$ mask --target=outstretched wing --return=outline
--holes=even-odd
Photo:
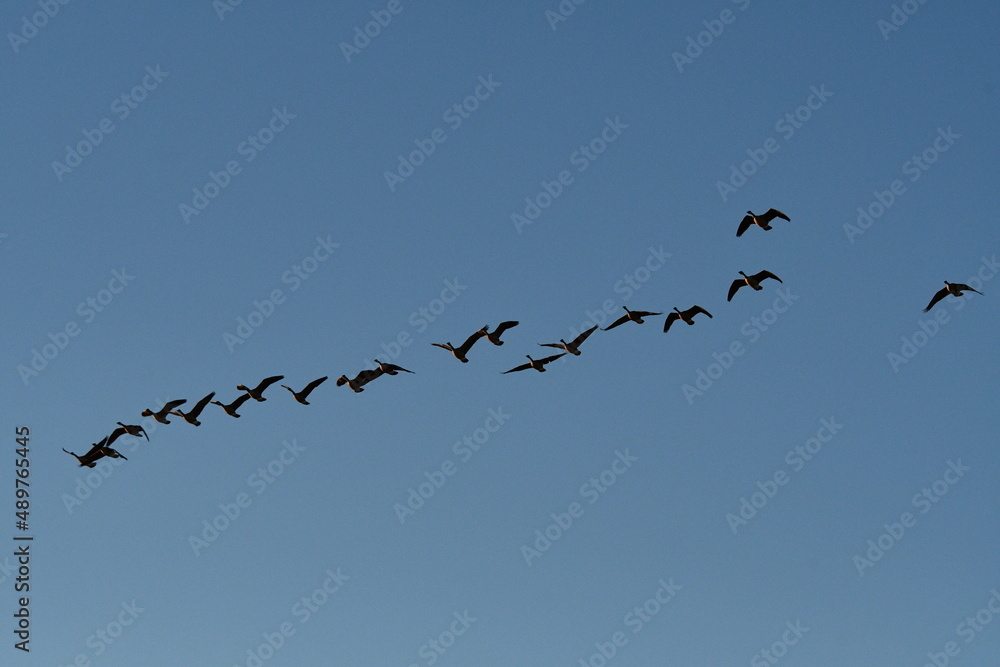
[[[390,370],[399,371],[405,372],[413,374],[414,372],[406,369],[394,364],[386,364],[386,365]]]
[[[962,291],[971,291],[978,294],[982,295],[982,293],[975,289],[967,285],[958,283],[951,283],[952,287],[956,288]]]
[[[353,381],[360,387],[368,383],[382,375],[382,371],[378,369],[371,370],[367,369],[361,371]]]
[[[733,281],[729,290],[727,298],[727,301],[731,301],[736,292],[743,286],[747,283],[742,279],[738,279]]]
[[[790,222],[790,218],[779,210],[771,208],[761,217],[768,222],[772,221],[776,218],[780,218]]]
[[[445,344],[434,343],[430,343],[434,346],[436,346],[449,351],[452,351],[452,348]]]
[[[740,237],[753,224],[753,217],[747,214],[741,221],[737,231],[737,237]]]
[[[193,418],[196,418],[204,408],[212,399],[215,395],[215,392],[213,391],[201,399],[188,414]]]
[[[466,339],[456,350],[458,352],[464,356],[478,339],[486,335],[482,330],[478,330]]]
[[[544,365],[549,363],[563,356],[565,356],[566,352],[562,353],[543,358],[538,360],[538,362]]]
[[[505,371],[501,374],[505,374],[524,370],[532,367],[532,365],[529,361],[529,363],[525,363],[515,367],[507,371]]]
[[[706,315],[710,318],[713,316],[706,310],[700,306],[695,305],[688,311],[692,317],[698,313],[702,313]]]
[[[923,312],[927,312],[939,301],[949,294],[949,291],[947,287],[944,287],[937,292],[932,299],[928,305],[928,306],[923,309]]]
[[[664,333],[668,331],[674,321],[680,319],[680,315],[675,312],[671,312],[666,318],[663,330]]]
[[[595,325],[589,329],[584,331],[580,334],[571,342],[574,347],[579,347],[599,326]]]
[[[266,378],[260,382],[255,391],[259,393],[264,391],[270,385],[283,379],[284,378],[283,374]]]
[[[160,412],[167,412],[174,409],[187,402],[186,399],[181,399],[177,400],[171,401],[164,405]]]
[[[759,282],[767,278],[773,279],[781,283],[783,282],[779,277],[767,270],[763,270],[752,277]]]
[[[499,336],[505,331],[518,325],[520,321],[506,321],[499,324],[494,331],[495,336]]]
[[[107,439],[107,445],[111,445],[116,439],[128,432],[126,428],[120,427],[113,431]]]
[[[617,320],[607,327],[602,330],[608,331],[620,325],[629,320],[628,314],[622,316]]]
[[[242,394],[229,405],[230,408],[234,410],[238,409],[242,404],[252,397],[247,393]]]
[[[663,314],[659,312],[641,311],[632,311],[632,315],[633,314],[640,317],[647,317],[659,315]]]

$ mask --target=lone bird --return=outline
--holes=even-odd
[[[150,416],[160,423],[169,424],[170,422],[167,418],[167,414],[172,414],[172,411],[179,406],[186,403],[186,399],[181,399],[167,402],[159,411],[155,412],[148,409],[144,409],[141,414],[144,416]]]
[[[623,307],[626,313],[609,326],[603,329],[606,331],[610,330],[628,321],[632,321],[642,325],[643,322],[643,318],[662,314],[658,312],[640,311],[630,311],[627,307]]]
[[[530,355],[526,355],[530,362],[518,366],[502,373],[503,374],[520,371],[532,368],[540,372],[546,372],[544,365],[549,363],[565,355],[567,353],[565,352],[540,359],[533,359]]]
[[[432,343],[432,345],[451,351],[455,358],[464,363],[468,363],[466,356],[474,343],[486,334],[481,329],[468,337],[462,345],[458,347],[454,347],[450,341],[445,344]]]
[[[380,370],[374,370],[364,369],[355,378],[350,379],[345,375],[340,376],[336,382],[337,386],[341,386],[346,385],[357,393],[363,392],[363,386],[383,374]]]
[[[750,286],[754,291],[759,291],[763,289],[759,284],[764,280],[770,278],[782,283],[781,279],[774,274],[766,270],[762,270],[756,274],[749,276],[742,271],[738,271],[743,278],[734,280],[729,290],[727,301],[731,301],[736,292],[744,286]]]
[[[306,399],[309,394],[318,386],[328,379],[328,376],[324,376],[309,383],[298,393],[286,385],[280,385],[290,391],[295,399],[295,400],[304,405],[309,405],[309,403]]]
[[[936,303],[950,294],[957,297],[962,296],[964,291],[970,291],[981,295],[983,294],[967,285],[958,283],[950,283],[945,280],[945,287],[940,289],[934,296],[926,308],[923,309],[923,312],[928,312]]]
[[[237,390],[245,391],[253,398],[257,401],[262,402],[266,400],[262,394],[265,389],[272,384],[283,379],[284,375],[279,375],[266,378],[260,382],[256,388],[251,389],[241,384],[236,386]]]
[[[576,356],[580,356],[579,346],[599,327],[595,324],[593,327],[580,333],[574,340],[568,343],[562,338],[559,343],[551,344],[539,344],[540,346],[551,347],[564,350]]]
[[[185,413],[179,410],[173,410],[169,413],[182,417],[187,422],[195,426],[201,426],[198,417],[207,404],[211,401],[215,394],[214,390],[199,401],[195,405],[189,412]]]
[[[488,331],[489,326],[487,324],[478,331],[483,335],[486,336],[488,340],[496,346],[500,346],[504,344],[504,341],[500,340],[501,335],[508,329],[518,325],[520,321],[505,321],[498,325],[495,331],[491,332]]]
[[[107,439],[106,445],[110,446],[116,439],[125,434],[137,436],[141,433],[148,441],[148,437],[141,425],[126,425],[121,422],[116,422],[120,427],[114,430]]]
[[[383,374],[393,375],[397,375],[399,371],[413,374],[413,372],[394,364],[389,363],[389,364],[381,362],[376,358],[374,363],[378,364],[378,371]]]
[[[702,307],[696,305],[684,311],[680,311],[675,307],[672,312],[668,314],[665,322],[663,331],[667,332],[673,322],[679,319],[690,325],[694,325],[694,316],[699,313],[703,313],[712,319],[712,315]]]
[[[737,237],[741,236],[751,225],[756,225],[766,231],[771,229],[770,222],[776,218],[780,218],[787,221],[791,221],[788,216],[774,208],[770,208],[767,212],[759,216],[748,210],[746,215],[740,223],[737,233]]]
[[[213,400],[211,403],[221,406],[227,414],[235,418],[239,418],[242,416],[236,412],[242,404],[251,398],[250,394],[246,393],[243,393],[229,404],[224,404],[219,401]]]

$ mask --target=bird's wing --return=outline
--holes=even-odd
[[[659,312],[641,311],[632,311],[633,314],[640,317],[647,317],[659,315],[663,314]]]
[[[378,377],[382,375],[382,371],[377,369],[373,370],[366,369],[361,371],[356,377],[354,381],[359,387],[370,382]]]
[[[187,402],[186,399],[179,399],[166,403],[161,410],[161,412],[166,412],[180,406]]]
[[[436,346],[450,351],[453,349],[452,348],[445,344],[434,343],[430,343],[434,346]]]
[[[566,352],[562,353],[543,358],[538,360],[543,365],[551,362],[563,356],[565,356]]]
[[[242,404],[252,397],[247,393],[243,393],[228,406],[234,410],[239,408]]]
[[[746,284],[743,279],[738,279],[733,281],[729,290],[727,298],[727,301],[731,301],[731,300],[735,294],[740,288]]]
[[[787,215],[776,209],[770,208],[762,217],[766,219],[769,222],[776,218],[780,218],[790,222],[790,219]]]
[[[514,327],[518,325],[520,321],[506,321],[499,324],[495,330],[494,333],[495,336],[499,336],[506,330]]]
[[[255,391],[262,392],[270,385],[283,379],[284,378],[283,374],[266,378],[260,382]]]
[[[629,320],[628,314],[627,314],[620,317],[620,318],[604,329],[606,331],[610,330],[620,325]]]
[[[120,427],[114,430],[113,430],[107,440],[107,445],[111,444],[119,437],[128,432],[124,427]]]
[[[328,379],[328,376],[324,376],[313,381],[306,385],[302,392],[304,395],[308,395],[311,391],[324,382]]]
[[[563,345],[561,343],[559,344],[539,344],[539,346],[551,347],[559,349],[563,349]]]
[[[572,343],[573,347],[577,347],[585,341],[599,326],[595,325],[589,329],[584,331],[576,337]]]
[[[701,306],[695,305],[688,311],[693,315],[699,313],[703,313],[710,318],[712,318],[711,314]]]
[[[482,330],[478,330],[466,339],[461,346],[456,349],[463,355],[468,352],[468,351],[478,339],[486,335]]]
[[[188,414],[193,417],[197,417],[197,416],[211,400],[215,396],[215,392],[213,391],[201,399]]]
[[[740,237],[753,223],[753,219],[750,215],[746,215],[741,221],[737,231],[737,237]]]
[[[952,283],[952,287],[958,288],[959,290],[966,291],[971,291],[976,293],[982,295],[982,293],[967,285],[958,283]]]
[[[676,312],[672,312],[667,315],[664,325],[663,332],[667,332],[673,322],[681,317]]]
[[[414,372],[406,369],[394,364],[387,364],[388,368],[395,371],[401,371],[413,374]]]
[[[769,271],[765,270],[762,270],[753,277],[759,282],[765,279],[771,278],[781,283],[781,279],[777,276]]]
[[[522,364],[502,373],[503,374],[520,371],[527,369],[532,367],[532,365],[529,361],[529,363]]]
[[[947,296],[949,292],[947,287],[944,287],[937,292],[932,299],[928,305],[924,308],[923,312],[928,312],[935,304],[946,296]]]

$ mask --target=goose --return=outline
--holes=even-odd
[[[445,344],[432,343],[432,345],[451,351],[455,358],[464,363],[468,363],[466,355],[476,341],[485,335],[483,331],[479,330],[468,337],[462,345],[458,347],[454,347],[450,341]]]
[[[642,311],[630,311],[627,307],[623,307],[626,313],[609,326],[603,329],[606,331],[610,330],[628,321],[632,321],[642,325],[643,322],[643,318],[662,314],[658,312]]]
[[[200,424],[198,417],[206,405],[211,401],[215,394],[214,391],[204,397],[187,413],[177,410],[172,410],[170,414],[180,416],[187,422],[195,426],[199,426]]]
[[[167,419],[167,415],[172,413],[173,409],[187,402],[185,398],[178,400],[167,402],[158,412],[154,412],[148,409],[142,411],[142,416],[150,416],[160,423],[168,424],[171,422]]]
[[[236,412],[242,404],[251,398],[250,394],[244,393],[227,405],[215,400],[211,401],[211,403],[221,406],[227,414],[235,418],[239,418],[242,416]]]
[[[119,437],[125,434],[136,436],[140,434],[144,435],[148,441],[148,436],[141,425],[127,425],[120,422],[116,422],[119,426],[119,428],[115,429],[109,437],[106,444],[109,446]]]
[[[78,461],[81,467],[87,467],[91,468],[95,467],[96,461],[105,455],[102,451],[107,441],[107,437],[99,442],[92,444],[91,449],[82,456],[64,449],[63,451],[75,457]]]
[[[413,372],[391,363],[387,364],[375,359],[375,363],[378,364],[378,370],[382,373],[390,375],[397,375],[399,371],[401,371],[413,374]]]
[[[950,283],[944,280],[945,287],[940,289],[934,296],[926,308],[923,309],[923,312],[928,312],[936,303],[950,294],[957,297],[962,296],[964,291],[970,291],[982,295],[982,293],[967,285],[958,283]]]
[[[756,274],[749,276],[742,271],[739,272],[742,278],[733,281],[729,290],[727,301],[731,301],[736,292],[744,286],[750,286],[754,291],[759,291],[763,289],[759,284],[764,280],[770,278],[782,283],[781,279],[774,274],[766,270],[762,270]]]
[[[526,355],[530,362],[518,366],[502,373],[503,374],[520,371],[532,368],[540,372],[546,372],[544,365],[553,361],[565,355],[567,353],[565,352],[540,359],[533,359],[530,355]]]
[[[237,390],[245,391],[253,398],[261,403],[266,400],[262,395],[263,391],[270,385],[283,379],[284,375],[279,375],[266,378],[260,382],[256,388],[251,389],[241,384],[236,386]]]
[[[485,336],[492,343],[497,346],[503,345],[504,341],[500,340],[500,337],[506,329],[512,328],[518,325],[520,321],[505,321],[498,325],[495,331],[491,332],[487,331],[490,326],[486,325],[480,329],[480,333]]]
[[[559,343],[551,344],[539,344],[540,346],[551,347],[564,350],[576,356],[580,356],[579,346],[599,327],[595,324],[594,326],[578,335],[574,340],[568,343],[562,338]]]
[[[673,322],[679,319],[690,325],[694,325],[694,316],[699,313],[703,313],[712,319],[712,315],[702,307],[696,305],[684,311],[681,311],[674,307],[672,312],[668,314],[665,322],[663,331],[667,332]]]
[[[336,382],[337,386],[341,386],[346,385],[357,393],[363,392],[363,385],[364,385],[380,376],[383,373],[379,370],[371,370],[367,369],[361,371],[354,379],[350,379],[345,375],[340,376]]]
[[[309,394],[318,386],[328,379],[328,376],[324,376],[309,383],[298,393],[286,385],[280,385],[291,392],[296,401],[304,405],[309,405],[309,403],[306,399]]]
[[[776,218],[780,218],[787,221],[791,221],[788,216],[774,208],[770,208],[767,212],[759,216],[748,210],[746,215],[740,223],[737,233],[737,237],[741,236],[751,225],[756,225],[766,231],[771,229],[770,222]]]

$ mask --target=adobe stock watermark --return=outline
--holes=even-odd
[[[145,611],[145,607],[140,607],[135,599],[130,602],[121,602],[121,608],[107,624],[97,629],[86,638],[85,645],[91,652],[78,652],[72,661],[68,663],[69,667],[89,667],[91,659],[101,658],[111,647],[139,617]]]
[[[554,9],[549,9],[544,12],[544,17],[550,26],[551,30],[555,31],[560,23],[565,22],[569,17],[575,13],[577,7],[587,2],[587,0],[561,0]]]
[[[674,599],[678,592],[682,590],[682,586],[674,583],[672,577],[667,580],[661,578],[657,582],[658,586],[650,598],[625,613],[622,624],[631,631],[632,635],[637,634]],[[603,667],[616,656],[620,650],[628,644],[629,636],[624,630],[618,630],[613,633],[608,641],[596,642],[595,647],[596,651],[586,658],[579,658],[579,667]]]
[[[865,576],[865,570],[873,568],[875,563],[881,560],[885,554],[901,541],[907,531],[916,525],[917,517],[909,512],[903,512],[896,522],[883,524],[885,531],[875,538],[867,541],[867,550],[861,555],[855,555],[852,560],[860,576]],[[962,464],[960,459],[947,461],[947,466],[941,478],[924,487],[911,498],[911,505],[922,514],[926,514],[947,494],[952,486],[958,483],[971,468]]]
[[[240,491],[232,501],[218,504],[219,513],[210,519],[203,520],[200,537],[194,534],[189,535],[188,543],[197,558],[228,529],[252,504],[253,498],[248,492]],[[275,457],[265,465],[259,467],[247,477],[246,485],[258,496],[265,492],[305,450],[304,446],[298,445],[296,437],[282,442],[282,449]]]
[[[897,178],[890,183],[887,190],[881,191],[876,189],[873,193],[873,200],[866,205],[858,207],[856,224],[844,223],[843,228],[849,242],[853,245],[857,237],[862,235],[893,206],[897,199],[907,192],[907,187],[903,180]],[[912,183],[918,181],[938,160],[941,154],[947,152],[962,135],[956,134],[950,125],[946,129],[939,127],[936,136],[927,147],[904,162],[901,167],[902,173]]]
[[[362,26],[356,26],[353,31],[353,36],[350,42],[340,42],[339,47],[347,62],[350,63],[355,56],[360,55],[362,51],[370,45],[372,40],[379,36],[382,32],[392,21],[394,16],[398,15],[404,10],[405,6],[401,0],[390,0],[384,9],[370,10],[372,20],[368,21]]]
[[[263,300],[252,300],[253,309],[245,316],[236,317],[237,325],[233,333],[223,332],[222,339],[230,353],[234,353],[238,346],[243,345],[274,313],[279,305],[285,304],[287,296],[282,288],[273,288]],[[325,238],[321,236],[316,238],[316,245],[311,252],[283,272],[280,277],[281,284],[289,286],[288,293],[294,293],[317,271],[320,265],[328,260],[334,251],[341,246],[337,243],[333,243],[329,234]]]
[[[746,346],[740,339],[733,340],[722,352],[713,352],[712,357],[715,361],[708,364],[704,369],[698,368],[695,373],[694,385],[682,384],[681,390],[689,405],[693,404],[695,397],[700,397],[718,381],[726,371],[733,367],[737,359],[747,352],[750,346],[757,342],[761,337],[800,297],[791,293],[790,289],[780,286],[776,291],[777,296],[770,307],[762,311],[759,316],[752,317],[740,327],[740,333],[748,339]]]
[[[972,643],[978,634],[984,631],[1000,613],[1000,591],[994,587],[990,592],[990,596],[985,605],[973,614],[965,617],[955,628],[955,633],[964,640],[965,645]],[[957,641],[951,640],[944,645],[941,651],[933,651],[927,653],[928,660],[923,667],[946,667],[951,663],[951,659],[959,655],[962,647]]]
[[[414,140],[415,149],[406,155],[399,154],[397,164],[394,170],[384,171],[384,177],[390,192],[395,192],[397,187],[406,181],[436,150],[438,145],[443,144],[449,136],[446,130],[438,126],[429,133],[427,138]],[[462,100],[451,105],[442,113],[442,119],[453,132],[459,129],[466,120],[480,107],[481,103],[487,101],[503,83],[494,80],[493,75],[481,76],[477,78],[477,84],[471,93]]]
[[[47,334],[48,342],[42,344],[40,348],[34,346],[30,353],[30,358],[26,363],[18,364],[15,368],[22,382],[26,386],[66,350],[71,340],[79,335],[86,325],[91,324],[125,289],[136,277],[123,268],[119,270],[112,270],[111,277],[106,286],[79,303],[75,311],[80,319],[70,319],[55,332],[49,331]]]
[[[460,465],[451,458],[446,458],[436,468],[424,472],[425,481],[410,487],[404,504],[398,502],[393,505],[393,510],[401,524],[405,524],[406,520],[414,515],[447,483],[448,479],[458,472]],[[468,463],[489,441],[494,433],[511,418],[510,414],[504,412],[502,407],[488,409],[483,425],[453,444],[452,452],[461,464]]]
[[[242,4],[244,0],[213,0],[211,5],[221,22],[225,20],[226,14],[234,12],[236,8]]]
[[[431,299],[426,306],[421,306],[410,314],[407,320],[410,328],[405,328],[399,331],[388,343],[384,342],[380,343],[380,353],[374,357],[363,361],[362,366],[373,369],[376,365],[373,360],[378,357],[382,361],[392,362],[398,359],[404,350],[414,343],[414,334],[423,334],[435,320],[443,314],[447,307],[456,301],[468,287],[457,278],[451,279],[445,279],[438,297]]]
[[[434,665],[455,643],[457,638],[464,635],[478,619],[470,615],[468,608],[461,613],[456,611],[452,614],[453,619],[446,630],[431,638],[418,649],[417,653],[424,661],[424,665]],[[408,667],[419,667],[419,663],[411,663]]]
[[[531,545],[522,544],[520,551],[528,567],[532,566],[532,561],[542,557],[551,547],[553,543],[559,540],[584,513],[584,506],[579,502],[574,501],[570,503],[565,512],[549,514],[553,521],[543,528],[535,530],[535,539]],[[618,479],[627,472],[639,458],[630,454],[629,447],[623,450],[616,450],[614,458],[608,468],[586,482],[579,488],[579,494],[591,505],[599,500]]]
[[[208,179],[203,185],[192,189],[193,194],[190,204],[186,202],[179,203],[178,208],[181,217],[185,224],[190,224],[191,220],[200,215],[231,183],[234,178],[242,173],[244,165],[251,163],[288,127],[291,119],[295,119],[297,115],[289,112],[284,105],[281,110],[272,107],[272,116],[259,130],[249,135],[235,147],[235,152],[243,158],[243,163],[235,159],[228,160],[218,172],[209,169]]]
[[[736,20],[738,14],[727,8],[723,8],[717,18],[702,21],[705,29],[687,37],[684,53],[674,50],[672,57],[679,73],[683,73],[685,67],[691,64],[722,35],[727,25],[732,25]],[[751,5],[751,0],[731,0],[741,12],[746,10]]]
[[[650,246],[646,258],[631,271],[624,274],[620,280],[616,281],[613,287],[614,293],[621,295],[620,301],[613,299],[607,299],[602,302],[600,309],[592,311],[587,309],[584,313],[586,318],[578,328],[571,327],[568,340],[572,340],[582,332],[596,325],[603,327],[610,320],[617,319],[622,313],[622,306],[630,300],[632,296],[645,286],[655,273],[661,269],[672,255],[664,251],[664,245],[658,247]]]
[[[59,14],[62,6],[69,4],[70,0],[37,0],[37,4],[41,10],[33,13],[30,17],[26,15],[22,17],[20,29],[17,33],[13,32],[6,33],[8,40],[15,54],[19,53],[20,49],[36,36],[40,30],[47,26],[50,20]]]
[[[782,634],[781,638],[773,642],[771,646],[756,653],[751,659],[751,667],[768,667],[775,664],[788,654],[789,648],[797,644],[809,628],[802,626],[801,621],[797,619],[794,623],[788,620],[785,624],[786,629]]]
[[[246,659],[241,663],[236,663],[233,667],[260,667],[274,656],[277,651],[285,645],[286,641],[294,635],[298,629],[292,619],[297,619],[299,628],[313,618],[343,586],[350,579],[339,567],[335,570],[325,569],[323,582],[308,594],[303,596],[291,606],[289,613],[291,618],[281,622],[273,632],[264,631],[261,635],[264,641],[257,646],[249,648],[245,653]]]
[[[891,10],[888,19],[880,19],[875,23],[882,36],[884,41],[888,41],[890,37],[894,32],[898,32],[909,20],[910,18],[918,12],[922,5],[926,4],[927,0],[903,0],[903,2],[891,5]]]
[[[66,175],[71,173],[117,128],[111,117],[103,117],[94,128],[80,130],[83,138],[74,145],[66,145],[63,161],[54,160],[51,164],[55,177],[61,183]],[[154,67],[149,66],[145,68],[146,74],[137,85],[115,98],[110,105],[110,109],[120,122],[126,120],[148,96],[153,91],[169,76],[169,72],[162,71],[159,64]]]
[[[750,494],[749,501],[746,496],[741,497],[738,510],[726,514],[725,518],[733,534],[737,534],[739,528],[747,525],[778,493],[783,486],[787,485],[794,475],[802,470],[822,449],[824,444],[829,443],[844,426],[831,417],[820,419],[820,425],[814,436],[807,439],[804,444],[796,446],[788,451],[784,458],[785,463],[791,468],[789,473],[783,468],[777,468],[768,480],[755,482],[758,490]]]
[[[902,365],[910,362],[937,334],[944,325],[950,322],[951,318],[948,308],[958,311],[965,307],[968,300],[980,295],[966,291],[961,297],[948,297],[935,305],[932,316],[928,314],[927,319],[920,317],[917,321],[918,328],[910,335],[901,337],[901,344],[898,351],[887,352],[887,360],[894,373],[898,374]],[[995,255],[989,259],[982,257],[980,266],[975,274],[966,279],[965,283],[977,290],[981,291],[982,285],[994,277],[1000,268]]]
[[[542,189],[534,196],[525,198],[525,206],[521,214],[514,212],[509,216],[518,234],[523,233],[523,227],[533,224],[541,215],[563,193],[564,189],[575,182],[575,178],[571,170],[565,169],[558,173],[553,181],[541,181]],[[598,135],[587,144],[583,144],[569,155],[569,161],[578,173],[582,173],[617,140],[628,126],[620,121],[620,115],[613,119],[606,117],[604,126]]]
[[[745,151],[749,159],[731,165],[729,179],[716,181],[716,187],[723,202],[745,185],[750,177],[756,174],[781,147],[779,140],[772,136],[764,140],[762,148],[750,148]],[[803,104],[779,117],[774,124],[775,131],[779,133],[785,141],[789,140],[812,118],[814,113],[822,108],[834,94],[823,83],[818,88],[814,85],[810,87],[810,92]]]

